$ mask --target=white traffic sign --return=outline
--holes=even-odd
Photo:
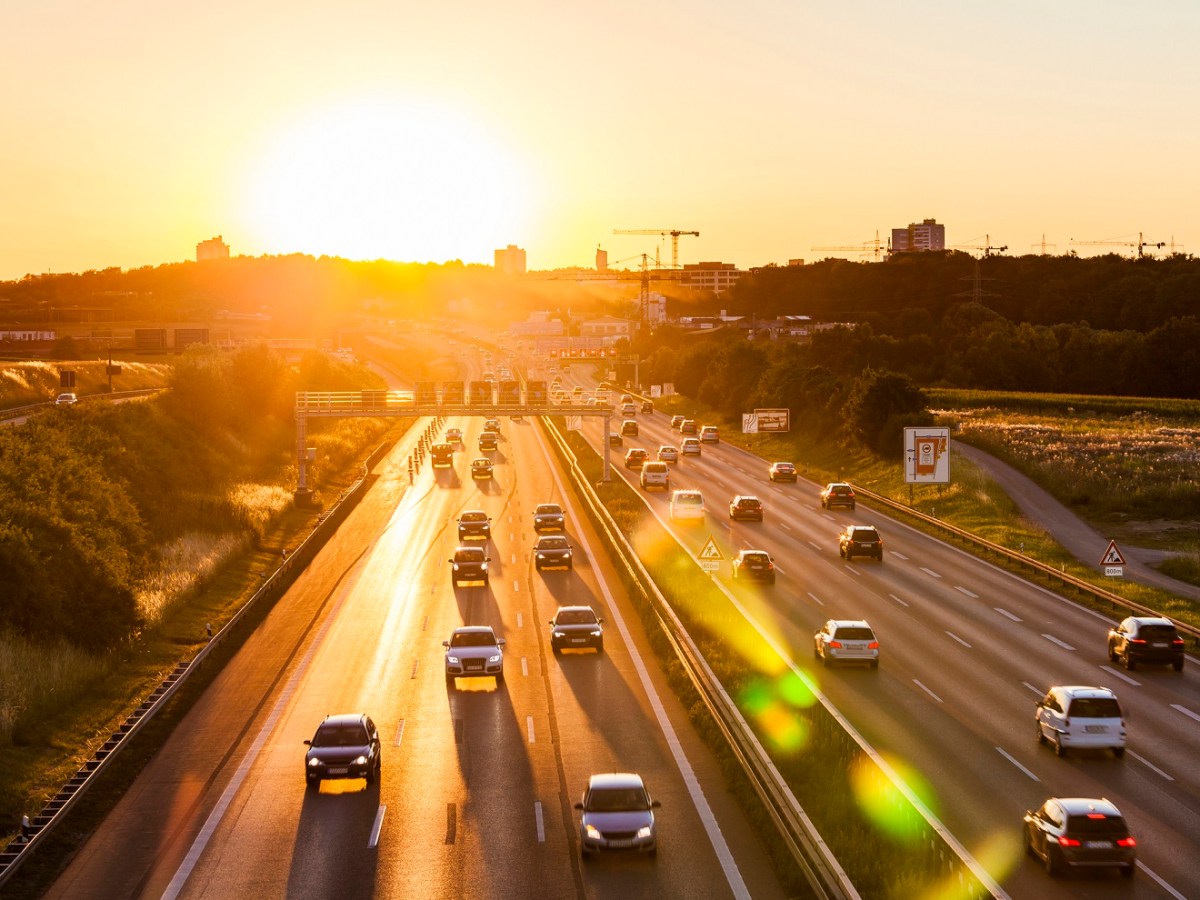
[[[709,536],[704,546],[697,555],[696,559],[702,562],[707,561],[714,561],[719,562],[724,559],[722,554],[711,536]]]
[[[1123,567],[1119,566],[1106,566],[1104,572],[1105,576],[1118,578],[1123,577]]]
[[[754,434],[758,433],[758,419],[757,415],[750,413],[742,413],[742,433],[747,434]]]
[[[714,560],[699,560],[699,565],[701,569],[707,572],[719,572],[721,563],[720,561]]]
[[[1114,540],[1110,540],[1107,548],[1100,562],[1101,566],[1125,566],[1126,562],[1118,548]]]

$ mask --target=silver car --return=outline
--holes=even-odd
[[[450,639],[442,642],[445,648],[445,674],[447,686],[452,689],[456,686],[455,678],[459,676],[495,676],[497,683],[503,682],[503,647],[506,640],[497,637],[490,626],[467,626],[455,629]]]
[[[592,854],[604,850],[657,854],[657,840],[654,810],[661,806],[660,802],[651,799],[640,775],[631,772],[591,775],[581,803],[575,804],[575,809],[581,811],[580,834],[582,856],[585,860]]]
[[[836,662],[865,662],[873,669],[879,666],[879,643],[870,625],[864,620],[838,620],[830,619],[814,637],[814,656],[822,661],[825,666],[829,666]]]

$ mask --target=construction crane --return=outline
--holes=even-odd
[[[1167,242],[1149,242],[1144,240],[1144,234],[1139,231],[1137,243],[1121,240],[1079,241],[1071,239],[1071,246],[1120,246],[1130,248],[1136,248],[1136,258],[1143,258],[1145,246],[1160,249],[1165,246]]]
[[[688,231],[676,229],[652,229],[618,230],[614,229],[613,235],[658,235],[662,237],[671,236],[672,242],[672,261],[671,266],[674,270],[679,267],[678,260],[678,240],[681,235],[699,236],[699,231]],[[656,267],[658,264],[658,260],[656,255]]]
[[[878,229],[873,240],[866,241],[858,245],[824,246],[816,246],[809,248],[814,251],[851,251],[864,254],[871,253],[878,262],[881,253],[890,253],[890,238],[885,242],[880,240]]]
[[[983,251],[985,257],[989,257],[993,251],[998,252],[1003,252],[1008,249],[1007,245],[996,246],[990,244],[990,235],[984,234],[984,245],[972,244],[966,244],[954,245],[952,249],[973,250],[979,250]],[[979,240],[977,237],[971,240]]]
[[[1029,245],[1031,250],[1035,250],[1040,248],[1040,255],[1044,256],[1047,255],[1047,248],[1056,249],[1056,245],[1047,243],[1043,233],[1041,242]]]

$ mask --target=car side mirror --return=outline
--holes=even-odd
[[[311,740],[307,739],[303,741],[303,744],[307,746],[311,746],[312,744]]]
[[[582,811],[584,808],[584,806],[582,802],[578,802],[574,804],[574,809]]]
[[[444,640],[442,643],[443,647],[449,648],[450,644],[448,640]]]
[[[485,562],[489,562],[491,561],[491,557],[489,556],[490,557],[485,557]]]
[[[506,639],[502,638],[498,638],[497,641],[497,646],[501,647],[505,645],[506,641]]]
[[[455,562],[453,558],[449,558],[447,561],[451,563]]]
[[[602,624],[605,620],[603,617],[599,617],[598,616],[597,621],[598,624]]]
[[[661,802],[658,800],[654,800],[651,804],[652,809],[653,808],[661,808]]]

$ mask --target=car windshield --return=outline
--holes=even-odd
[[[769,558],[767,553],[763,552],[749,552],[743,554],[742,561],[752,565],[765,564]]]
[[[1071,701],[1069,712],[1070,717],[1089,718],[1120,718],[1121,714],[1120,708],[1116,698],[1110,697],[1089,698],[1085,697],[1077,697]]]
[[[494,635],[489,632],[457,632],[453,635],[450,643],[452,647],[489,647],[496,646],[496,641]]]
[[[344,747],[365,745],[368,741],[365,729],[360,723],[345,725],[324,725],[319,728],[312,742],[313,747]]]
[[[745,498],[739,498],[738,503],[739,506],[749,508],[758,508],[762,503],[756,498],[747,497]]]
[[[590,792],[587,809],[594,812],[637,811],[650,809],[650,805],[644,791],[637,788],[606,788],[602,789],[594,789]]]
[[[481,512],[466,512],[462,514],[460,521],[468,523],[481,522],[488,520],[486,514]]]
[[[855,529],[851,534],[851,538],[858,541],[877,541],[879,538],[877,532],[871,529]]]
[[[697,494],[680,494],[675,497],[675,503],[678,505],[693,505],[698,506],[703,504],[703,497]]]
[[[560,625],[572,625],[595,624],[597,620],[593,611],[589,609],[583,610],[563,610],[559,612],[556,621]]]
[[[837,629],[835,637],[840,640],[874,640],[873,632],[868,628],[860,626],[844,626]]]
[[[557,505],[549,504],[544,504],[536,507],[535,514],[560,514],[561,510]]]
[[[467,548],[458,550],[455,554],[455,562],[478,562],[483,560],[483,551],[478,549],[472,549]]]
[[[569,545],[566,539],[562,538],[544,538],[539,541],[538,546],[538,550],[558,550],[567,549]]]
[[[475,460],[472,464],[473,467],[476,468],[486,469],[491,467],[491,462],[488,460]]]

